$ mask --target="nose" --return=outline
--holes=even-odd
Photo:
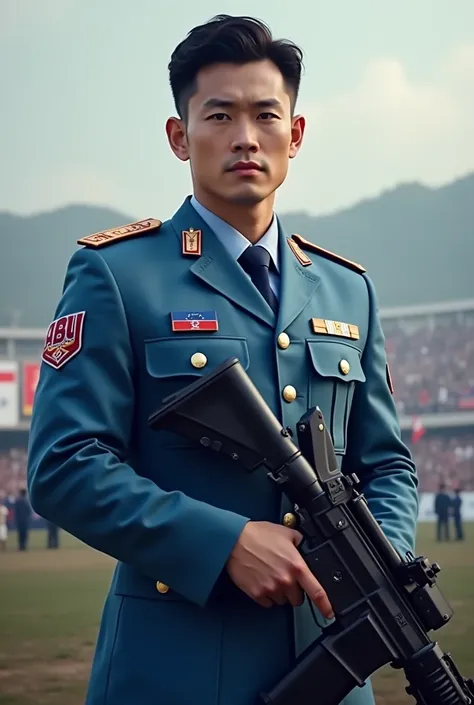
[[[257,138],[256,129],[248,120],[235,121],[235,130],[232,141],[231,148],[233,153],[246,152],[255,153],[259,151],[259,143]]]

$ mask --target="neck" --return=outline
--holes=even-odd
[[[195,190],[195,198],[206,208],[236,229],[253,244],[259,241],[267,231],[273,219],[274,198],[274,194],[262,201],[258,203],[250,205],[236,204],[229,202],[225,202],[212,196],[212,195]]]

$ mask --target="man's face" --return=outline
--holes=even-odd
[[[175,134],[179,144],[172,144],[173,151],[181,159],[190,161],[195,195],[205,194],[212,199],[234,204],[253,205],[267,198],[281,185],[287,174],[290,159],[298,153],[304,130],[304,118],[291,116],[291,98],[287,91],[282,74],[270,60],[241,65],[219,64],[200,70],[197,79],[197,91],[189,98],[187,125],[182,124],[179,136],[177,124]]]

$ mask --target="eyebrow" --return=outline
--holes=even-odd
[[[236,102],[228,99],[210,98],[203,105],[203,109],[214,108],[230,108],[235,106]],[[280,101],[274,98],[269,98],[256,101],[251,106],[259,108],[264,108],[281,107],[282,105]]]

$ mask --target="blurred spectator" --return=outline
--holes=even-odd
[[[443,482],[441,482],[434,499],[434,511],[437,518],[436,527],[436,538],[438,542],[450,540],[450,527],[449,522],[452,505],[452,501],[450,495],[447,493],[446,488]]]
[[[410,317],[398,320],[392,319],[384,319],[383,323],[386,339],[386,347],[395,389],[395,400],[400,414],[440,413],[466,410],[474,411],[474,311],[465,311]]]
[[[25,488],[21,488],[18,496],[15,502],[14,509],[15,525],[17,530],[18,544],[18,551],[26,551],[28,548],[29,533],[32,516],[32,509],[27,496],[27,492]]]
[[[16,496],[18,495],[20,488],[26,486],[26,467],[27,451],[23,448],[12,448],[7,451],[0,451],[0,491],[4,493],[11,504],[13,503]]]
[[[5,551],[7,546],[8,530],[7,520],[9,515],[9,510],[7,506],[6,506],[4,493],[0,493],[0,550]]]
[[[452,515],[454,520],[456,540],[460,541],[464,540],[464,533],[462,511],[462,505],[461,488],[455,488],[455,495],[452,501]]]
[[[47,549],[59,549],[59,527],[52,522],[46,521],[45,524],[47,532]]]

